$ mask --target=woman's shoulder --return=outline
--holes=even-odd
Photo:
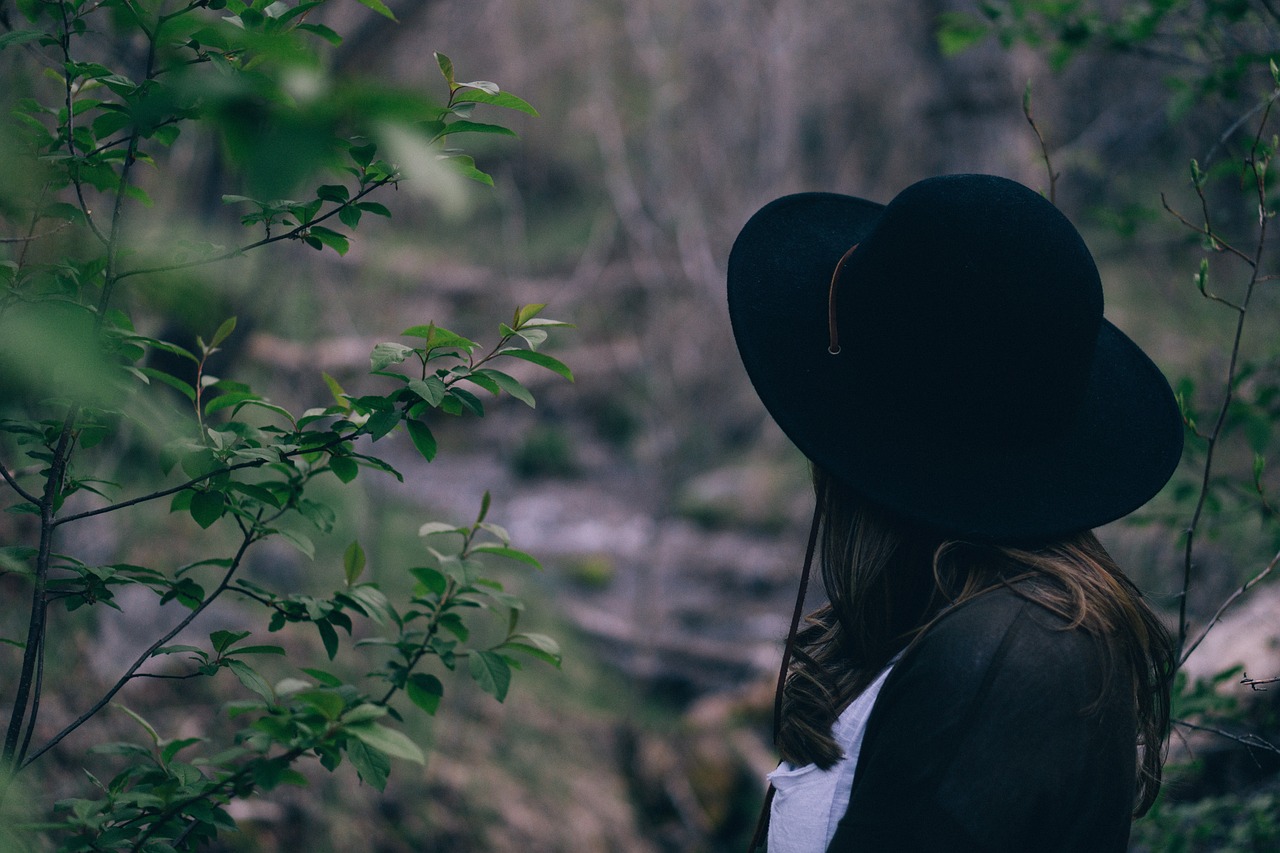
[[[977,698],[998,684],[1016,687],[1018,693],[1057,696],[1063,700],[1096,698],[1101,687],[1102,651],[1098,640],[1066,616],[1051,609],[1035,597],[1034,590],[1021,584],[994,588],[954,606],[942,613],[904,653],[894,671],[898,681],[912,680],[961,702],[967,697]]]

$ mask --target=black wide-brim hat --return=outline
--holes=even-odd
[[[787,196],[765,206],[746,223],[732,248],[728,268],[729,311],[736,340],[748,375],[770,414],[806,457],[865,498],[949,534],[982,541],[1019,542],[1042,540],[1095,527],[1126,515],[1158,493],[1177,465],[1184,441],[1181,415],[1166,379],[1139,347],[1103,317],[1102,289],[1096,266],[1077,230],[1049,201],[1019,183],[983,174],[931,178],[907,188],[886,206],[848,195],[809,193]]]

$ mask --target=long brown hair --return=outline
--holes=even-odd
[[[1126,675],[1134,686],[1133,699],[1138,725],[1138,781],[1134,813],[1141,816],[1153,803],[1160,785],[1163,746],[1169,724],[1169,689],[1176,658],[1169,633],[1133,583],[1125,576],[1093,534],[1086,531],[1034,546],[1013,547],[965,542],[926,528],[858,497],[833,478],[815,469],[814,480],[821,520],[820,567],[829,602],[810,614],[797,636],[784,691],[778,745],[783,757],[794,764],[830,768],[843,755],[832,735],[832,725],[841,712],[897,654],[922,635],[946,609],[995,588],[1019,582],[1014,590],[1089,632],[1103,651],[1104,679]]]

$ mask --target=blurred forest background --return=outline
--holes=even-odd
[[[1142,345],[1185,392],[1193,386],[1211,403],[1228,359],[1235,314],[1203,300],[1195,287],[1198,238],[1161,209],[1161,200],[1196,215],[1187,161],[1238,158],[1260,116],[1246,95],[1188,103],[1171,79],[1193,79],[1204,57],[1160,50],[1087,50],[1057,68],[1044,51],[985,38],[953,55],[939,47],[942,15],[979,9],[966,0],[386,0],[398,23],[347,2],[322,11],[346,39],[327,53],[332,74],[432,91],[439,81],[432,50],[530,101],[541,115],[512,120],[520,140],[486,136],[470,148],[496,185],[424,197],[399,189],[391,221],[366,222],[341,260],[297,244],[193,274],[190,288],[145,294],[171,335],[205,333],[182,323],[237,314],[239,347],[219,373],[251,375],[271,399],[297,411],[328,401],[320,370],[358,389],[371,347],[409,323],[433,321],[477,340],[516,304],[548,302],[547,314],[578,325],[551,351],[575,370],[575,384],[532,378],[538,409],[503,400],[498,415],[463,429],[441,424],[439,459],[393,458],[407,482],[362,477],[339,497],[338,531],[311,562],[283,546],[257,557],[262,568],[304,587],[358,534],[373,572],[414,559],[389,531],[433,518],[463,522],[491,489],[494,516],[546,570],[508,580],[530,603],[530,621],[562,643],[564,665],[522,674],[503,705],[450,679],[439,715],[413,733],[431,747],[426,767],[398,764],[383,795],[345,769],[237,806],[241,829],[220,841],[223,850],[518,851],[710,851],[743,849],[774,759],[767,741],[773,679],[801,561],[810,502],[806,466],[762,411],[739,365],[724,307],[724,263],[737,229],[761,204],[788,192],[827,188],[885,202],[910,182],[943,172],[992,172],[1049,190],[1040,144],[1022,112],[1026,85],[1056,171],[1056,201],[1085,233],[1103,273],[1108,317]],[[1173,740],[1171,780],[1160,808],[1136,829],[1134,850],[1260,850],[1279,837],[1280,767],[1275,751],[1183,729]],[[1199,478],[1195,457],[1145,517],[1103,530],[1105,542],[1153,598],[1176,619],[1188,491]],[[217,146],[193,134],[170,151],[166,183],[147,184],[159,211],[179,203],[188,229],[213,236],[238,229]],[[1195,626],[1275,552],[1274,534],[1253,516],[1223,512],[1201,542],[1190,606]],[[1280,595],[1264,583],[1218,626],[1187,666],[1205,679],[1240,663],[1254,677],[1280,676]],[[78,706],[82,682],[107,681],[130,645],[151,633],[145,594],[125,610],[83,617],[72,634],[90,662],[45,702],[54,717]],[[1275,692],[1251,691],[1232,677],[1210,690],[1230,732],[1280,739]],[[169,528],[129,529],[105,521],[76,527],[76,547],[103,560],[132,548],[164,552]],[[1245,354],[1268,370],[1277,354],[1274,292],[1259,290]],[[1250,3],[1246,29],[1225,39],[1243,52],[1275,55],[1280,28],[1268,3]],[[1223,449],[1224,469],[1249,480],[1252,452]],[[138,705],[174,703],[172,692],[144,684]],[[69,772],[82,760],[71,740],[54,763]],[[0,520],[0,538],[17,536],[22,519]],[[209,612],[209,625],[236,623],[234,612]],[[1217,827],[1203,847],[1189,841],[1203,825]]]

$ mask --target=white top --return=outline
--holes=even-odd
[[[825,771],[812,764],[797,768],[785,761],[767,777],[776,790],[771,805],[767,848],[770,853],[824,853],[834,835],[838,823],[847,809],[854,775],[867,722],[879,692],[892,666],[889,666],[843,711],[833,726],[833,736],[845,755],[835,764]]]

